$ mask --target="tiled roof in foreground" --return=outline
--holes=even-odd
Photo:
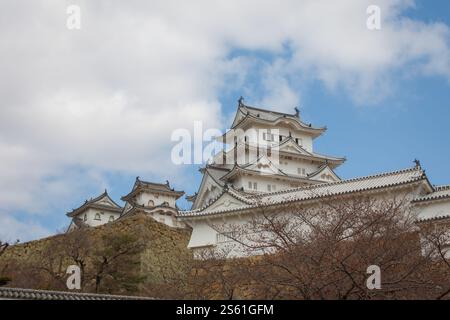
[[[138,297],[132,296],[107,295],[99,294],[93,294],[73,292],[50,291],[44,290],[22,289],[18,288],[14,288],[0,287],[0,300],[10,299],[19,300],[150,300],[151,298]]]
[[[197,217],[228,213],[236,211],[240,211],[264,206],[279,205],[294,202],[306,201],[315,199],[354,193],[398,186],[415,182],[424,181],[428,184],[431,192],[432,188],[424,172],[420,166],[417,166],[412,168],[370,176],[336,182],[319,184],[282,191],[251,196],[242,196],[246,199],[246,203],[237,208],[227,209],[218,208],[210,210],[207,207],[190,211],[179,212],[179,217]]]

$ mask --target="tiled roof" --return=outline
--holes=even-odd
[[[170,185],[168,181],[167,180],[165,184],[143,181],[138,177],[137,177],[134,185],[131,192],[121,198],[124,201],[128,201],[134,196],[142,190],[150,190],[167,194],[170,194],[179,198],[183,195],[184,195],[184,191],[177,191],[170,187]]]
[[[150,300],[151,298],[138,297],[132,296],[107,295],[99,294],[92,294],[73,292],[50,291],[42,290],[24,289],[16,288],[12,288],[0,287],[0,300],[4,299],[25,300]]]
[[[141,205],[134,203],[133,203],[131,208],[122,214],[118,219],[122,219],[131,215],[133,215],[139,212],[143,212],[150,213],[156,212],[162,210],[166,213],[170,213],[174,215],[176,215],[178,211],[178,208],[174,208],[168,205],[163,204],[155,206],[149,206]]]
[[[107,190],[104,190],[106,191],[97,197],[89,200],[86,200],[84,204],[77,208],[67,213],[66,215],[70,217],[74,217],[75,216],[86,209],[90,207],[94,207],[99,209],[102,210],[107,210],[111,211],[120,212],[122,211],[122,207],[121,207],[110,198],[107,192]],[[105,198],[107,198],[112,204],[113,205],[108,205],[100,204],[96,203]]]
[[[450,219],[450,211],[448,214],[444,214],[432,215],[424,216],[419,214],[419,215],[417,218],[416,222],[420,223],[434,221],[449,219]]]
[[[242,108],[245,113],[245,111],[247,112],[254,116],[260,116],[258,117],[266,120],[273,121],[281,117],[285,117],[294,119],[298,120],[299,118],[294,114],[285,113],[254,107],[245,105]]]
[[[335,195],[339,195],[356,192],[364,191],[395,186],[418,181],[425,178],[423,169],[417,167],[402,170],[364,177],[323,184],[315,185],[304,188],[298,188],[293,190],[281,191],[277,193],[264,195],[260,196],[260,200],[266,203],[275,202],[283,202],[291,200],[305,200],[327,196]]]
[[[207,166],[206,169],[206,171],[217,184],[221,186],[224,186],[225,182],[220,179],[229,172],[229,169],[216,168],[216,167],[211,166]]]
[[[450,185],[445,186],[436,186],[434,192],[418,198],[413,201],[414,204],[420,205],[423,203],[425,204],[433,201],[450,200]],[[425,212],[420,212],[416,222],[424,222],[442,220],[446,219],[450,219],[450,211],[442,213],[443,212],[434,212],[431,214],[427,211],[423,211]]]
[[[435,188],[435,192],[426,195],[416,199],[412,202],[416,203],[419,203],[424,202],[433,201],[450,198],[450,185],[446,185],[448,186],[436,186]]]
[[[309,130],[320,131],[325,131],[327,127],[319,128],[314,128],[311,124],[307,124],[301,121],[298,115],[279,112],[259,108],[245,105],[241,104],[238,108],[238,112],[241,112],[243,115],[248,116],[271,122],[273,122],[284,118],[293,120],[299,123],[301,127],[303,127]]]
[[[336,157],[327,155],[319,154],[321,153],[311,152],[307,151],[304,147],[296,143],[292,137],[287,137],[281,142],[276,146],[274,146],[271,148],[280,150],[280,152],[284,152],[282,150],[282,146],[289,143],[293,143],[298,150],[304,155],[312,157],[319,158],[325,160],[341,162],[341,163],[346,161],[346,157]]]
[[[326,183],[281,191],[250,196],[242,193],[241,197],[245,199],[246,204],[244,204],[240,207],[231,209],[223,209],[217,208],[209,211],[207,207],[189,211],[180,211],[179,217],[193,217],[227,213],[235,211],[240,211],[265,206],[278,205],[287,203],[304,201],[359,192],[379,189],[398,186],[424,180],[428,182],[425,174],[421,167],[417,167],[387,173],[329,183]]]
[[[337,180],[341,180],[339,176],[330,168],[328,164],[325,164],[321,166],[317,170],[307,175],[308,178],[312,178],[319,175],[319,174],[328,169],[328,170],[332,171],[331,172]]]
[[[346,157],[337,157],[333,156],[325,155],[315,152],[310,152],[295,142],[292,137],[287,137],[282,140],[284,141],[271,145],[272,152],[277,152],[280,154],[285,154],[292,155],[293,151],[287,151],[283,150],[283,146],[289,143],[293,143],[297,151],[295,154],[296,157],[300,157],[306,159],[312,159],[324,163],[328,162],[329,164],[333,164],[333,167],[336,167],[346,161]],[[257,152],[258,148],[257,144],[253,143],[245,142],[240,141],[237,146],[232,148],[225,152],[225,154],[229,162],[234,161],[234,157],[233,157],[236,147],[238,151],[239,150],[244,150],[247,148]],[[216,160],[223,157],[224,152],[222,151],[215,156]],[[223,167],[229,170],[233,168],[233,164],[228,164]],[[262,146],[259,148],[267,148]]]

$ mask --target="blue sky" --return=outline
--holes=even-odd
[[[348,12],[350,18],[332,16],[325,26],[321,17],[327,5],[317,6],[317,21],[301,13],[304,7],[289,1],[272,10],[274,4],[260,7],[235,3],[223,8],[202,7],[212,18],[198,17],[196,8],[155,4],[150,9],[145,2],[134,1],[127,5],[116,1],[111,7],[104,2],[75,1],[84,10],[83,27],[78,33],[65,30],[60,24],[64,23],[66,2],[38,1],[28,11],[21,8],[26,2],[7,1],[0,7],[4,45],[13,50],[0,52],[4,72],[0,79],[5,103],[0,108],[0,159],[9,168],[0,173],[0,224],[0,238],[29,240],[50,234],[70,223],[64,214],[107,188],[115,201],[129,192],[137,175],[146,180],[163,182],[167,179],[178,189],[193,195],[200,182],[199,165],[174,166],[170,160],[170,133],[178,127],[190,128],[193,121],[200,120],[208,127],[226,130],[236,109],[238,97],[243,95],[247,104],[294,113],[294,106],[300,106],[302,119],[318,126],[326,125],[329,131],[315,141],[315,150],[329,155],[346,156],[348,161],[336,171],[344,179],[411,167],[415,158],[419,159],[433,184],[449,184],[450,132],[450,3],[444,0],[418,1],[379,1],[387,20],[377,35],[362,29],[354,32],[345,24],[360,12],[361,18],[355,17],[355,23],[365,22],[360,2],[330,9],[331,15],[336,11]],[[10,18],[15,10],[20,24],[14,25]],[[178,205],[187,209],[188,203],[183,199]]]

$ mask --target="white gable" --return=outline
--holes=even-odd
[[[241,207],[246,204],[242,201],[237,199],[229,194],[225,192],[218,198],[209,206],[207,207],[206,211],[225,210],[233,209]]]
[[[116,208],[119,207],[108,197],[106,196],[102,198],[95,202],[94,203],[99,205],[108,206]]]
[[[205,206],[206,205],[215,198],[222,192],[223,188],[219,183],[208,174],[205,174],[196,200],[194,204],[193,209]]]
[[[297,145],[294,141],[290,139],[283,143],[279,146],[279,152],[284,152],[311,156],[311,154],[307,151]]]
[[[280,172],[279,168],[272,163],[266,156],[263,156],[253,163],[245,167],[245,169],[250,170],[258,171],[264,174],[280,174]]]
[[[324,166],[324,167],[311,175],[308,177],[311,179],[327,182],[334,182],[342,180],[334,173],[334,171],[327,166]]]

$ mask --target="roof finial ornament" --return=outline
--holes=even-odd
[[[294,107],[295,113],[295,115],[298,119],[300,115],[300,110],[296,107]]]
[[[414,159],[415,166],[418,168],[422,167],[421,166],[421,164],[419,160],[418,159]]]
[[[243,102],[244,100],[244,99],[241,95],[240,98],[238,100],[239,107],[244,106]]]
[[[136,178],[136,181],[139,181],[140,179],[140,177],[138,175]]]
[[[166,180],[166,184],[168,188],[170,188],[170,184],[168,180]]]

